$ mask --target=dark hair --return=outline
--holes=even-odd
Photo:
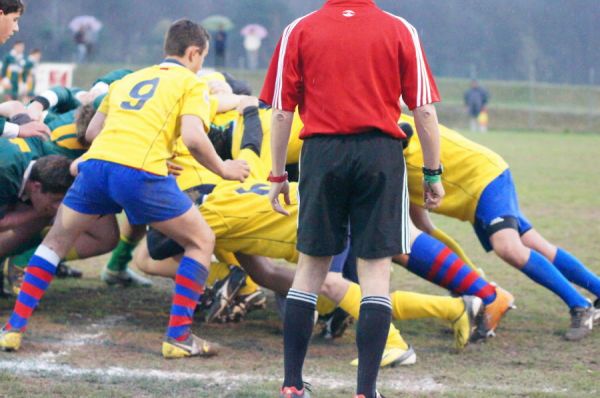
[[[186,19],[181,19],[174,22],[170,27],[165,38],[164,49],[166,55],[183,56],[187,48],[191,46],[198,46],[200,51],[204,51],[210,39],[210,35],[203,27],[198,24]]]
[[[406,138],[402,140],[403,149],[406,149],[410,141],[414,134],[414,133],[413,129],[411,125],[405,122],[402,122],[398,124],[399,126],[406,136]]]
[[[21,0],[0,0],[0,10],[2,10],[4,14],[8,14],[15,13],[17,12],[21,14],[25,11],[25,7]]]
[[[13,42],[13,47],[17,46],[18,45],[25,45],[25,42],[20,40]]]
[[[35,48],[31,50],[30,53],[31,54],[43,53],[41,52],[43,51],[39,48]]]
[[[72,162],[64,156],[54,155],[50,155],[38,159],[32,168],[29,180],[41,183],[43,193],[52,193],[65,194],[75,179],[70,173],[69,167]]]
[[[86,131],[92,119],[96,112],[93,102],[80,107],[77,112],[76,117],[76,127],[77,141],[83,146],[87,148],[89,145],[85,138]]]

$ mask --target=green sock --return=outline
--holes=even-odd
[[[110,259],[107,265],[108,270],[116,272],[125,271],[129,262],[131,261],[133,251],[137,245],[137,242],[130,242],[127,238],[121,237],[117,246],[113,251]]]
[[[28,266],[29,261],[33,255],[37,248],[38,247],[33,247],[21,253],[14,255],[11,260],[14,265],[20,268],[24,268]]]

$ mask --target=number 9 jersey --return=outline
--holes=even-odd
[[[93,142],[88,152],[84,155],[84,159],[96,159],[115,163],[163,176],[168,174],[166,160],[172,158],[176,140],[180,135],[180,116],[191,115],[199,117],[204,125],[205,132],[210,124],[210,104],[207,85],[192,72],[174,61],[166,60],[163,63],[137,71],[112,84],[98,111],[107,115],[102,131]]]

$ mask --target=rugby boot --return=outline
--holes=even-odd
[[[342,309],[338,307],[330,314],[325,317],[323,329],[321,331],[321,336],[326,339],[335,339],[341,337],[345,332],[348,327],[353,324],[353,319],[351,315],[350,315]]]
[[[227,309],[234,301],[240,289],[244,286],[247,274],[240,267],[234,266],[230,266],[230,272],[228,276],[222,280],[217,282],[213,288],[214,294],[214,298],[212,304],[207,312],[206,319],[207,322],[226,322],[228,318]]]
[[[407,366],[415,364],[417,360],[417,355],[412,346],[409,346],[407,350],[399,348],[387,348],[384,350],[380,366],[382,368],[386,367]],[[353,366],[358,366],[359,362],[358,358],[349,363]]]
[[[22,332],[3,328],[0,332],[0,349],[4,351],[16,351],[20,349],[22,338]]]
[[[149,279],[142,276],[138,274],[129,268],[125,270],[121,271],[113,271],[109,270],[105,267],[100,276],[101,280],[110,286],[135,287],[149,287],[153,285],[153,282]]]
[[[495,336],[495,331],[504,315],[511,309],[515,308],[513,295],[504,289],[496,285],[496,299],[491,303],[485,306],[484,310],[476,320],[477,327],[471,338],[471,341],[475,341]]]
[[[310,388],[308,383],[304,383],[304,387],[300,390],[295,387],[281,387],[280,392],[279,398],[310,398]]]
[[[195,356],[206,357],[211,357],[217,355],[220,349],[218,344],[209,342],[194,335],[195,334],[190,334],[186,340],[182,341],[178,341],[169,337],[164,340],[162,346],[162,353],[164,358],[169,359],[176,359]]]
[[[57,267],[55,276],[58,278],[81,278],[83,274],[82,273],[82,272],[74,268],[67,265],[63,262],[60,262]]]
[[[25,268],[19,266],[14,263],[12,258],[8,258],[5,262],[4,267],[4,275],[5,275],[11,290],[14,295],[18,296],[22,285],[25,272]]]
[[[594,323],[597,324],[600,322],[600,298],[597,298],[594,302],[593,306],[594,310]]]
[[[228,321],[237,322],[241,321],[246,315],[252,311],[266,308],[267,296],[261,289],[258,289],[250,294],[236,297],[233,304],[227,309],[228,317]]]
[[[454,337],[455,347],[457,350],[461,350],[465,348],[476,329],[476,321],[481,315],[484,310],[483,303],[481,299],[475,296],[464,296],[462,299],[464,303],[464,309],[462,314],[457,319],[452,322],[452,328],[454,332]]]
[[[565,334],[565,339],[569,341],[577,341],[582,339],[589,335],[592,331],[595,311],[591,305],[590,307],[575,307],[570,310],[571,318],[571,324],[569,330]]]

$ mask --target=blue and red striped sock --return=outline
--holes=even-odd
[[[429,235],[422,233],[415,240],[412,246],[407,269],[417,275],[427,280],[450,290],[455,293],[463,295],[473,295],[479,297],[486,305],[492,303],[496,297],[496,291],[495,287],[485,280],[475,271],[462,261],[460,257],[450,250],[446,245]]]
[[[56,271],[57,266],[60,261],[60,257],[55,252],[43,245],[40,245],[31,258],[26,269],[23,282],[12,314],[5,329],[10,330],[16,330],[24,332],[27,326],[28,321],[51,282]]]
[[[175,289],[167,333],[167,336],[178,341],[185,341],[189,336],[194,313],[196,307],[199,299],[204,291],[204,285],[208,275],[208,270],[205,266],[191,258],[187,257],[183,257],[178,268],[175,280]]]

